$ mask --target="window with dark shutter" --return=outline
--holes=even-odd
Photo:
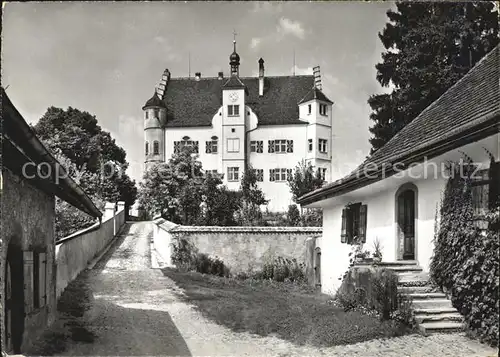
[[[361,205],[359,209],[359,223],[358,234],[360,242],[365,243],[366,243],[366,239],[367,219],[367,205]]]
[[[274,169],[269,169],[269,179],[272,183],[273,182],[275,181],[275,176]]]
[[[263,153],[263,141],[257,141],[257,153]]]
[[[274,140],[268,140],[268,153],[274,153],[275,151],[275,147]]]
[[[179,153],[181,149],[181,145],[180,141],[174,141],[174,153]]]
[[[149,144],[147,141],[145,144],[145,154],[146,156],[149,155]]]
[[[293,153],[293,140],[287,140],[287,148],[286,152],[289,153]]]
[[[159,143],[158,141],[154,141],[153,144],[153,155],[159,155]]]
[[[28,314],[34,311],[34,303],[35,299],[34,294],[34,257],[32,251],[23,251],[23,264],[24,286],[24,295],[25,313]]]
[[[291,180],[292,178],[292,169],[288,169],[286,170],[287,174],[287,181]]]
[[[344,208],[342,211],[341,236],[341,243],[347,243],[347,209]]]

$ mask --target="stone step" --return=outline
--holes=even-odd
[[[423,286],[398,286],[397,290],[399,294],[400,293],[406,294],[419,293],[425,293],[436,292],[436,288],[427,284]]]
[[[453,308],[451,301],[447,299],[423,299],[421,300],[415,300],[413,301],[413,305],[415,309],[424,308],[449,308],[447,307]]]
[[[415,315],[436,315],[450,313],[455,313],[458,311],[451,305],[447,307],[434,308],[436,307],[414,307],[413,311],[414,311]]]
[[[427,322],[419,324],[419,328],[424,334],[439,333],[449,333],[463,331],[464,328],[463,323],[459,322],[451,321],[447,322],[443,322],[437,321],[439,322]]]
[[[419,273],[423,271],[423,269],[417,265],[402,265],[398,266],[387,266],[383,268],[388,269],[394,271],[399,274],[406,273]]]
[[[447,313],[433,314],[432,315],[426,314],[415,314],[415,319],[418,324],[426,323],[431,322],[463,322],[463,316],[461,315],[457,312],[449,312],[451,313]]]
[[[447,295],[441,292],[425,292],[423,293],[409,293],[408,295],[411,299],[416,300],[435,299],[447,299]]]
[[[402,261],[404,260],[400,261],[383,261],[379,263],[378,262],[378,266],[384,267],[388,267],[407,266],[417,266],[418,264],[419,263],[415,260]]]

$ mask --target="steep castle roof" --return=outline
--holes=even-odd
[[[257,114],[259,121],[259,125],[305,124],[306,122],[299,120],[299,113],[298,104],[308,93],[314,85],[314,78],[312,75],[292,76],[264,77],[264,95],[259,97],[259,77],[238,77],[238,82],[232,82],[232,77],[228,80],[215,77],[198,79],[190,78],[171,78],[168,82],[163,102],[167,110],[167,127],[184,127],[211,126],[213,117],[222,105],[222,93],[224,85],[233,84],[244,85],[247,93],[246,98],[246,104]]]
[[[319,100],[333,104],[333,102],[329,99],[326,96],[321,90],[316,87],[313,87],[306,95],[299,103],[299,104],[307,102],[313,100]]]

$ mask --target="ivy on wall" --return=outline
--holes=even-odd
[[[470,176],[473,172],[473,168],[469,165],[458,166],[451,172],[445,190],[440,210],[440,220],[437,226],[434,240],[435,246],[430,268],[431,277],[438,285],[451,294],[453,304],[464,317],[467,329],[471,334],[492,345],[497,346],[499,338],[499,261],[498,262],[500,217],[498,203],[484,219],[489,223],[486,230],[481,229],[475,224],[472,203],[471,181]]]

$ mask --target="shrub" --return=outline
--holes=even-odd
[[[376,308],[382,319],[386,320],[391,318],[391,313],[397,309],[397,304],[398,300],[397,291],[398,277],[394,272],[386,269],[377,269],[374,274],[372,280],[372,290]]]
[[[301,216],[300,218],[300,213],[298,207],[295,205],[293,204],[288,206],[287,218],[287,222],[289,226],[296,226],[300,224]]]
[[[430,268],[431,278],[435,283],[451,292],[453,304],[463,316],[470,334],[494,346],[498,345],[499,335],[499,291],[500,287],[499,278],[499,233],[500,217],[498,204],[484,219],[488,222],[488,227],[484,232],[475,225],[472,203],[471,180],[459,175],[458,168],[456,173],[451,176],[447,183],[440,209],[439,223],[436,228],[435,237],[435,246]]]
[[[269,280],[273,280],[279,282],[289,281],[294,282],[300,282],[305,280],[305,268],[303,263],[299,264],[295,258],[291,259],[286,259],[279,257],[264,264],[262,271],[255,274],[253,278],[260,279]]]

